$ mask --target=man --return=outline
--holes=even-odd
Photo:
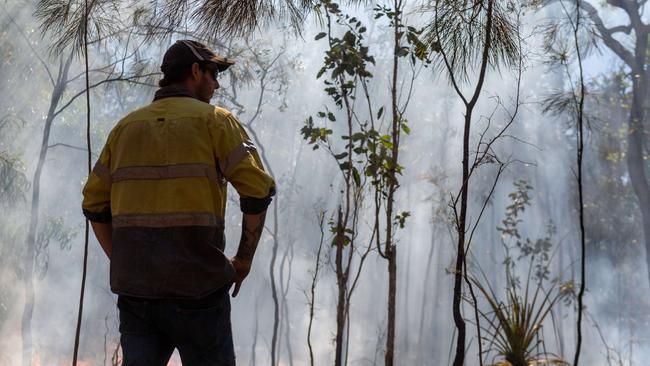
[[[235,365],[235,358],[231,330],[229,288],[234,283],[233,298],[249,272],[264,223],[266,210],[275,192],[275,182],[265,171],[253,144],[235,117],[228,111],[208,104],[219,84],[216,77],[234,63],[216,54],[201,43],[181,39],[165,52],[161,68],[164,76],[151,104],[129,114],[114,127],[84,188],[83,212],[91,222],[94,233],[110,261],[111,290],[118,295],[123,366],[164,366],[177,347],[184,365]],[[243,219],[241,240],[235,257],[230,259],[225,256],[224,222],[227,181],[239,192]]]

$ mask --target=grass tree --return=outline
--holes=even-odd
[[[485,301],[488,309],[479,309],[485,335],[483,340],[487,346],[485,353],[491,360],[491,365],[529,366],[540,364],[569,365],[566,361],[547,350],[544,334],[545,327],[554,307],[564,301],[570,301],[570,297],[573,293],[573,284],[569,282],[562,282],[561,275],[551,278],[549,265],[554,256],[553,243],[555,228],[552,222],[548,224],[545,236],[535,239],[524,237],[520,227],[524,220],[526,211],[531,205],[533,188],[528,182],[522,180],[515,182],[515,191],[509,194],[510,203],[506,208],[504,217],[497,229],[500,234],[501,245],[504,253],[505,291],[497,291],[481,269],[479,275],[468,277]],[[523,272],[520,265],[524,266]]]

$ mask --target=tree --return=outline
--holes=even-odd
[[[324,90],[334,104],[334,111],[327,107],[317,113],[317,118],[327,124],[336,122],[340,119],[344,124],[340,133],[335,133],[333,129],[326,127],[319,127],[312,116],[308,117],[301,131],[302,136],[316,150],[322,147],[336,164],[343,179],[343,186],[337,199],[337,207],[328,223],[329,229],[333,236],[331,243],[335,253],[334,265],[337,287],[336,325],[334,364],[340,366],[347,363],[346,326],[349,333],[349,318],[350,302],[358,281],[365,260],[370,252],[376,229],[374,229],[368,244],[365,248],[359,251],[360,217],[366,185],[366,175],[362,175],[370,164],[366,157],[369,146],[368,134],[378,139],[378,134],[374,127],[372,104],[369,98],[365,107],[369,111],[361,116],[356,103],[357,89],[362,88],[367,91],[367,82],[373,76],[368,67],[376,62],[365,44],[365,33],[367,29],[360,20],[344,13],[336,2],[324,0],[317,5],[317,11],[323,12],[326,22],[326,31],[318,34],[314,39],[327,41],[328,47],[326,51],[323,65],[317,74],[317,79],[327,74]],[[340,26],[345,33],[340,37],[335,35],[336,25]],[[359,256],[355,269],[354,259]],[[343,117],[336,116],[343,113]]]
[[[373,124],[366,136],[368,148],[366,153],[369,164],[365,171],[365,176],[372,177],[371,184],[375,207],[374,237],[378,254],[387,261],[388,283],[387,320],[386,334],[385,365],[392,366],[394,362],[396,323],[397,269],[397,242],[395,235],[397,228],[403,229],[410,214],[409,211],[398,212],[396,198],[400,177],[404,168],[399,163],[400,142],[403,135],[411,133],[405,115],[410,99],[416,74],[416,63],[427,62],[425,45],[419,38],[423,31],[404,24],[405,1],[395,0],[388,6],[378,5],[375,9],[375,19],[387,18],[393,42],[392,53],[388,55],[391,59],[390,92],[390,114],[388,118],[388,128],[384,132]],[[400,62],[402,58],[409,59],[411,66],[411,77],[410,82],[401,79]],[[378,110],[377,118],[378,122],[382,117],[384,106]],[[404,97],[400,90],[407,83],[408,91]],[[371,99],[365,87],[367,102]],[[384,221],[383,230],[381,230],[381,221]]]
[[[560,0],[561,5],[568,20],[568,33],[572,35],[572,39],[568,43],[564,40],[560,41],[563,45],[559,47],[553,43],[558,41],[558,37],[562,37],[563,32],[559,32],[560,24],[552,24],[549,28],[544,46],[555,62],[562,65],[570,82],[570,92],[568,98],[561,93],[547,101],[545,111],[557,113],[570,112],[571,116],[575,121],[575,126],[577,130],[576,147],[576,176],[578,195],[578,212],[580,247],[580,285],[577,300],[578,312],[576,328],[577,332],[576,348],[573,365],[578,366],[581,350],[582,338],[583,301],[586,285],[586,248],[585,225],[585,211],[583,181],[583,168],[585,117],[584,109],[586,92],[585,87],[583,64],[583,56],[580,38],[582,15],[580,9],[579,0],[575,1],[575,9],[571,13],[566,7],[564,3]],[[578,71],[577,81],[574,85],[570,64],[574,58],[577,65]],[[572,52],[569,52],[566,43],[573,44]]]
[[[648,106],[648,95],[650,83],[650,70],[648,66],[648,62],[650,47],[649,39],[650,31],[650,24],[644,22],[642,14],[646,4],[646,0],[606,0],[607,6],[622,10],[627,17],[628,22],[607,28],[602,18],[603,8],[599,8],[590,1],[586,0],[577,0],[577,4],[585,13],[585,17],[590,19],[604,45],[614,53],[623,63],[627,69],[627,77],[631,85],[631,103],[628,120],[626,163],[633,190],[637,198],[642,218],[642,223],[646,252],[646,259],[649,281],[650,274],[650,174],[647,162],[648,153],[648,145],[643,142],[648,140],[646,113]],[[627,42],[620,41],[617,37],[627,35]],[[553,0],[548,3],[556,2]]]
[[[465,1],[436,1],[429,5],[433,15],[427,33],[428,44],[433,52],[440,53],[439,62],[442,66],[456,93],[465,107],[463,134],[461,189],[450,205],[453,210],[454,224],[457,234],[456,257],[454,271],[453,318],[458,331],[453,366],[464,365],[466,328],[461,310],[462,290],[464,278],[474,299],[475,318],[478,324],[477,304],[469,280],[466,276],[466,256],[471,240],[466,234],[475,230],[467,225],[468,195],[471,176],[479,165],[492,161],[500,164],[495,184],[505,164],[499,161],[492,155],[491,146],[503,133],[514,120],[516,109],[510,120],[496,137],[484,143],[482,133],[474,160],[471,164],[469,151],[473,113],[483,88],[488,67],[498,68],[500,64],[515,65],[519,59],[519,68],[521,74],[520,43],[518,36],[518,28],[513,24],[510,13],[516,6],[512,3],[507,3],[505,8],[500,2],[492,0],[477,1],[469,7]],[[470,69],[478,65],[478,73],[472,90],[468,95],[461,90],[462,83],[469,82]],[[479,336],[479,357],[481,357],[481,345]],[[477,228],[478,218],[473,227]],[[477,332],[481,331],[477,323]],[[516,108],[520,105],[517,99]]]

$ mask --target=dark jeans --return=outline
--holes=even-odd
[[[179,350],[180,357],[184,366],[235,366],[235,359],[230,318],[230,300],[227,286],[208,296],[200,299],[146,299],[124,296],[118,296],[118,306],[120,314],[120,322],[121,344],[123,352],[123,366],[166,366],[175,348]]]

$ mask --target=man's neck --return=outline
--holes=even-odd
[[[198,98],[192,88],[185,84],[178,83],[163,87],[157,90],[154,97],[154,101],[170,97],[178,97],[183,96],[198,99]]]

